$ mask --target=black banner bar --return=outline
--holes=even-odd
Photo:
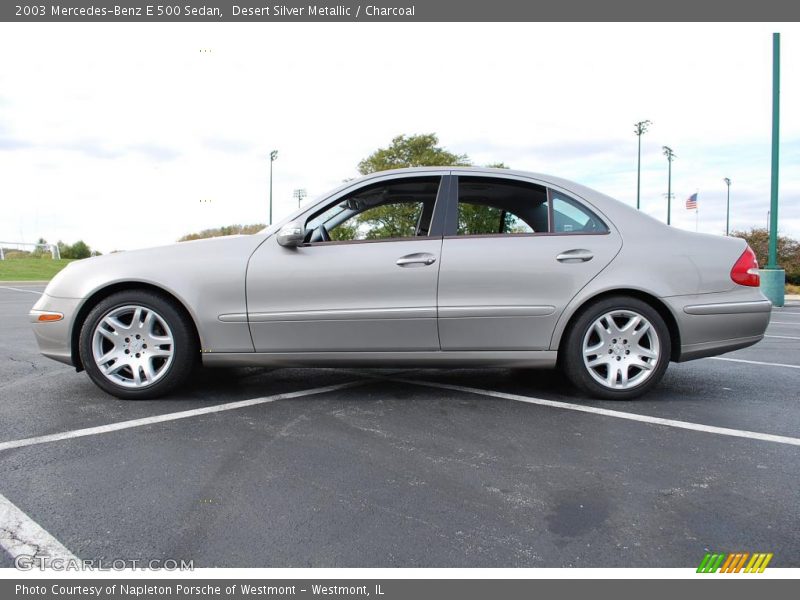
[[[346,0],[321,1],[307,0],[260,1],[246,0],[211,0],[159,2],[152,0],[93,1],[89,0],[4,0],[0,5],[0,21],[39,22],[274,22],[301,21],[332,22],[500,22],[515,21],[538,22],[634,22],[638,21],[695,22],[771,22],[800,20],[800,3],[787,0],[671,0],[658,2],[643,0],[567,0],[534,2],[517,0],[376,0],[369,2]]]

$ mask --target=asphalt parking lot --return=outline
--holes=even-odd
[[[771,566],[800,566],[800,302],[775,310],[765,339],[756,346],[713,359],[671,365],[658,390],[633,402],[591,401],[576,395],[555,372],[523,370],[366,370],[248,369],[203,371],[192,386],[165,400],[131,402],[112,398],[95,387],[85,374],[39,356],[26,316],[42,285],[0,285],[0,495],[77,558],[193,560],[195,567],[637,567],[696,567],[706,552],[774,552]],[[0,550],[0,567],[14,566],[10,555]],[[8,538],[13,523],[0,523]],[[107,425],[143,419],[114,429]]]

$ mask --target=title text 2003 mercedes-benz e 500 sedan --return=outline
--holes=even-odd
[[[560,366],[574,385],[592,397],[627,400],[656,386],[670,361],[687,361],[749,346],[763,338],[772,306],[759,291],[756,257],[743,240],[676,230],[598,192],[558,178],[508,170],[461,168],[417,168],[377,173],[347,183],[287,219],[255,235],[218,238],[98,257],[73,263],[54,278],[29,314],[42,354],[84,370],[99,387],[121,398],[148,398],[163,395],[191,377],[195,365],[350,366]]]

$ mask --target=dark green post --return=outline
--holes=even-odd
[[[770,208],[771,212],[770,223],[769,257],[766,269],[777,269],[778,205],[779,159],[780,76],[780,33],[773,33],[773,75],[772,98],[772,138],[771,161],[771,195]]]
[[[769,231],[769,249],[768,262],[765,268],[760,271],[761,291],[774,305],[780,307],[784,305],[785,295],[785,271],[778,266],[777,254],[778,240],[778,200],[779,178],[779,124],[780,102],[780,34],[776,32],[773,36],[773,71],[772,94],[772,134],[771,169],[771,185]]]

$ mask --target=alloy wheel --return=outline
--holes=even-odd
[[[137,305],[127,305],[112,309],[99,320],[94,330],[92,338],[92,352],[95,363],[104,377],[115,384],[129,388],[142,388],[152,385],[166,374],[173,360],[174,348],[173,335],[165,319],[155,311],[148,307]]]
[[[642,315],[632,310],[614,310],[599,317],[591,324],[583,338],[582,351],[584,364],[593,379],[608,389],[627,390],[640,385],[650,378],[656,368],[660,355],[660,344],[657,332],[649,320]]]

